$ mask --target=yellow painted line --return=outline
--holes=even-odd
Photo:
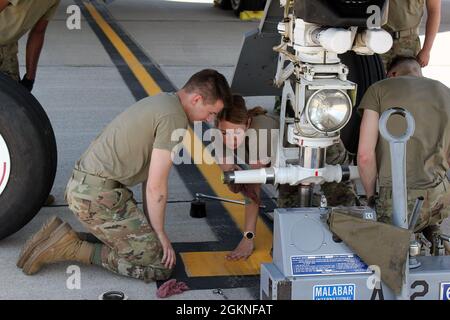
[[[260,264],[269,262],[272,260],[270,256],[270,250],[272,246],[272,231],[261,221],[257,226],[255,242],[256,249],[252,256],[247,260],[235,261],[228,261],[224,258],[228,252],[190,252],[181,254],[188,275],[192,277],[213,276],[252,275],[256,275],[260,273]],[[161,93],[161,89],[133,53],[104,19],[92,4],[84,2],[84,4],[93,18],[120,54],[149,96],[152,96]],[[210,186],[217,196],[238,200],[242,200],[242,195],[232,193],[221,181],[222,171],[218,165],[213,162],[213,158],[210,153],[206,152],[203,144],[199,137],[195,135],[191,128],[188,129],[190,139],[184,139],[184,144],[185,148],[190,154],[195,163],[199,163],[203,155],[203,160],[202,164],[196,164],[198,168],[207,181]],[[242,232],[244,225],[245,211],[244,206],[228,203],[223,203],[223,205]],[[205,163],[213,163],[209,165]]]
[[[132,52],[100,14],[93,5],[85,1],[84,4],[91,15],[98,25],[126,62],[131,70],[145,90],[150,96],[155,95],[161,92],[160,88],[154,80]]]
[[[270,254],[272,246],[272,232],[261,220],[257,225],[255,244],[255,250],[252,256],[248,260],[234,261],[228,261],[225,259],[227,252],[197,252],[181,253],[182,258],[186,268],[186,273],[192,277],[254,275],[260,274],[260,267],[261,263],[268,263],[272,261]],[[222,171],[217,164],[209,165],[205,163],[214,163],[214,159],[209,152],[203,152],[204,148],[202,141],[190,128],[188,137],[192,137],[189,145],[188,139],[184,139],[184,147],[195,155],[203,155],[203,163],[196,165],[206,179],[211,188],[218,196],[235,200],[242,200],[242,195],[233,193],[222,183],[220,178]],[[244,230],[245,214],[245,207],[243,206],[230,203],[223,203],[223,205],[240,229]]]
[[[203,162],[200,164],[195,164],[207,181],[212,190],[220,197],[228,198],[234,200],[243,200],[242,194],[236,194],[230,191],[227,186],[223,184],[220,178],[222,174],[222,170],[220,168],[214,161],[214,159],[209,152],[204,152],[204,145],[198,136],[189,127],[189,135],[183,140],[185,149],[192,153],[195,155],[203,155]],[[262,222],[257,224],[255,243],[256,247],[263,250],[268,249],[270,251],[272,244],[272,231]],[[245,215],[245,206],[224,202],[223,205],[230,214],[235,222],[242,231],[244,229]],[[189,137],[191,137],[191,141],[190,146],[187,142]]]
[[[239,18],[244,21],[257,21],[261,20],[264,16],[264,10],[260,11],[242,11],[240,14]]]
[[[229,252],[220,251],[222,252],[194,252],[182,253],[180,254],[185,265],[189,265],[189,268],[186,268],[186,274],[190,277],[200,277],[223,276],[237,276],[256,275],[260,273],[260,267],[261,263],[270,263],[272,260],[270,254],[260,251],[256,252],[245,261],[227,261],[226,256]]]

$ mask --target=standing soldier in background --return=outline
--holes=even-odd
[[[19,82],[31,92],[36,75],[37,67],[44,41],[46,29],[49,22],[54,15],[61,0],[0,0],[0,71],[8,75],[15,80]],[[18,58],[18,40],[29,31],[26,49],[26,73],[20,81],[20,76]]]
[[[36,77],[37,67],[42,48],[44,43],[45,33],[49,22],[54,15],[59,5],[60,0],[0,0],[0,72],[4,73],[24,86],[28,91],[32,91]],[[26,49],[26,72],[21,80],[20,75],[18,57],[18,40],[29,31]],[[50,205],[56,200],[51,194],[46,201],[44,205]]]
[[[417,60],[422,68],[427,66],[429,62],[431,50],[437,33],[438,32],[441,18],[441,0],[389,0],[389,14],[387,24],[382,27],[392,35],[394,41],[392,49],[381,56],[386,71],[395,57],[400,56],[414,56]],[[422,48],[419,36],[419,28],[424,12],[425,5],[427,10],[427,19],[426,23],[425,40]]]

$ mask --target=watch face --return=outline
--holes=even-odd
[[[254,234],[251,232],[247,232],[243,235],[248,239],[249,239],[249,240],[254,238]]]

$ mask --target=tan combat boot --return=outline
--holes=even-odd
[[[53,217],[45,223],[38,232],[33,235],[25,244],[19,256],[17,263],[17,267],[23,268],[25,262],[30,256],[34,249],[49,238],[52,232],[58,228],[64,222],[57,217]]]
[[[30,257],[24,264],[23,271],[25,274],[30,275],[37,273],[43,265],[64,261],[74,261],[86,264],[91,264],[91,259],[94,249],[94,245],[79,239],[75,231],[67,223],[63,223],[53,232],[47,240],[35,248]]]

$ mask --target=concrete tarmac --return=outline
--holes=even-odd
[[[81,266],[81,289],[70,289],[67,285],[71,275],[68,271],[69,264],[63,263],[47,266],[35,276],[25,276],[15,265],[20,249],[28,237],[39,229],[43,222],[51,216],[58,215],[78,230],[83,230],[65,204],[64,190],[74,164],[90,143],[113,118],[136,101],[117,68],[96,35],[83,17],[81,30],[68,30],[66,26],[66,9],[75,1],[63,0],[54,21],[50,23],[35,85],[34,93],[45,109],[53,125],[58,145],[58,170],[52,194],[56,196],[56,204],[43,209],[26,227],[12,236],[0,242],[0,299],[96,299],[103,291],[118,290],[125,292],[133,300],[156,299],[156,283],[149,284],[119,276],[94,266]],[[230,81],[237,61],[244,33],[256,27],[259,23],[239,21],[231,12],[214,8],[211,1],[117,0],[107,4],[108,9],[114,18],[143,51],[155,60],[176,86],[181,86],[195,72],[205,68],[214,68],[223,73]],[[182,180],[178,171],[172,169],[169,188],[170,192],[167,219],[167,230],[173,242],[184,243],[215,242],[219,240],[216,234],[206,220],[195,220],[189,217],[190,202],[197,190]],[[424,69],[425,75],[439,80],[450,86],[450,61],[446,58],[450,41],[450,0],[444,0],[443,5],[443,21],[432,55],[430,66]],[[223,289],[228,299],[258,299],[258,289],[256,281],[253,286]],[[214,294],[211,289],[191,290],[169,299],[208,300],[219,300],[224,298]],[[248,98],[248,105],[261,105],[269,109],[273,107],[273,97]],[[26,38],[20,42],[20,58],[22,73],[24,72],[24,52]],[[134,188],[136,199],[141,202],[140,189]]]

